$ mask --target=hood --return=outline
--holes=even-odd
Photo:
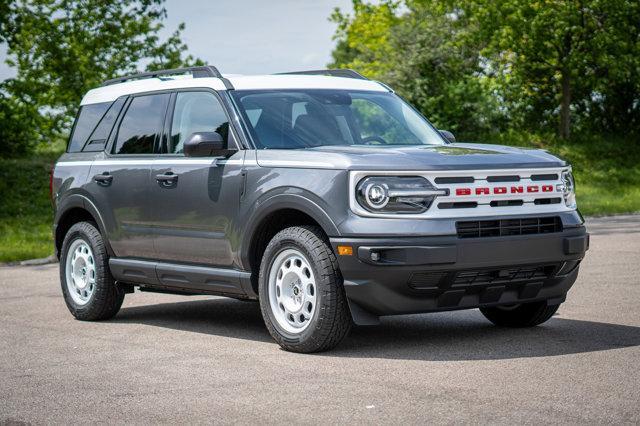
[[[436,145],[393,147],[342,146],[326,146],[301,150],[257,150],[258,165],[269,167],[296,167],[359,170],[452,170],[524,168],[560,167],[567,166],[566,162],[540,149],[518,148],[498,145],[463,143],[455,143],[444,145]]]

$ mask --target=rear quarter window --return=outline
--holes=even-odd
[[[103,150],[117,118],[125,102],[126,97],[121,97],[115,101],[104,115],[86,142],[82,151],[85,152],[94,152]]]
[[[94,130],[113,102],[105,102],[103,103],[90,104],[81,106],[73,127],[68,144],[67,152],[80,152],[86,143],[88,138]]]

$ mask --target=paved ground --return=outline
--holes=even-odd
[[[217,298],[194,298],[138,293],[128,296],[116,320],[102,323],[84,323],[73,320],[60,297],[57,265],[0,268],[0,422],[61,423],[112,422],[145,423],[168,422],[211,423],[318,423],[322,422],[391,423],[461,422],[480,423],[640,423],[640,216],[592,220],[592,245],[578,281],[556,317],[543,326],[528,330],[506,330],[493,327],[477,311],[384,318],[382,326],[357,329],[336,351],[318,355],[295,355],[280,350],[264,329],[257,304]]]

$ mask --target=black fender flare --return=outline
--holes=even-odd
[[[304,194],[298,192],[294,193],[289,192],[271,193],[264,194],[254,205],[255,207],[245,222],[245,226],[241,240],[240,255],[242,264],[246,270],[250,269],[249,255],[255,232],[264,219],[275,211],[286,209],[291,209],[301,211],[318,223],[327,236],[333,237],[341,235],[338,228],[332,219],[322,207],[314,199],[321,201],[318,197],[305,191]]]
[[[88,212],[93,218],[98,227],[109,255],[113,257],[114,253],[107,237],[106,230],[102,216],[94,203],[85,195],[78,193],[68,194],[63,200],[58,202],[54,219],[53,231],[54,235],[54,242],[56,251],[56,255],[59,255],[57,243],[57,227],[60,222],[71,209],[80,208]]]

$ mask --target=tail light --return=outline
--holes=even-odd
[[[49,187],[50,199],[53,204],[54,199],[53,194],[53,179],[55,167],[55,165],[54,163],[51,167],[49,175]]]

